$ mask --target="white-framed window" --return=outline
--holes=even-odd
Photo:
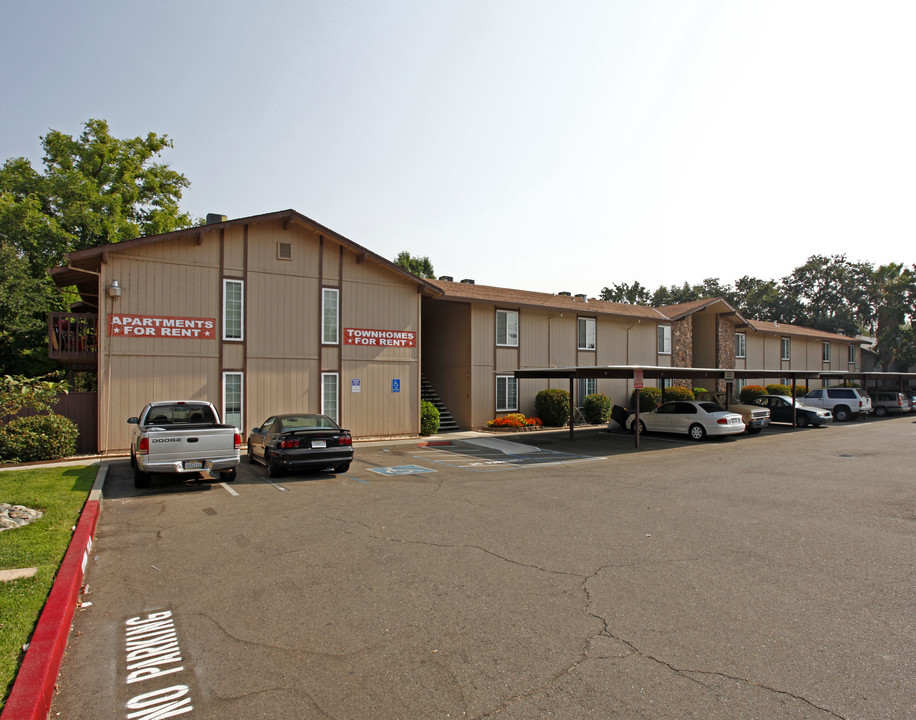
[[[786,361],[791,359],[791,339],[787,337],[781,337],[781,359]]]
[[[244,337],[243,327],[244,323],[244,280],[223,279],[223,340],[243,341]]]
[[[746,358],[746,333],[736,333],[735,338],[735,352],[736,358]]]
[[[848,363],[853,365],[856,361],[856,346],[851,343],[848,346]]]
[[[329,344],[333,345],[339,343],[339,290],[335,288],[322,288],[322,344]]]
[[[339,374],[329,372],[321,374],[322,388],[322,392],[321,413],[328,416],[339,424]]]
[[[657,325],[657,352],[660,354],[671,354],[671,325]]]
[[[822,344],[822,361],[825,363],[829,363],[831,359],[831,343],[828,341],[824,341]]]
[[[597,393],[597,378],[585,378],[584,383],[584,392],[585,396],[592,395]]]
[[[496,342],[497,346],[504,346],[517,347],[519,338],[519,315],[518,311],[496,309]]]
[[[588,317],[578,317],[578,350],[596,350],[596,319]]]
[[[496,412],[518,411],[518,396],[517,379],[513,376],[496,376]]]
[[[741,392],[747,384],[747,380],[743,378],[736,378],[734,382],[734,395],[739,398]]]
[[[242,372],[230,371],[223,371],[222,376],[222,393],[223,423],[233,425],[244,434],[243,415],[244,376]]]

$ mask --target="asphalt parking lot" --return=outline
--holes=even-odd
[[[158,476],[149,490],[134,490],[127,461],[114,462],[109,470],[101,518],[86,576],[88,605],[77,613],[51,716],[68,719],[141,718],[596,718],[914,718],[916,663],[914,418],[903,417],[798,431],[774,425],[759,435],[697,443],[649,435],[636,452],[631,437],[592,430],[503,436],[422,447],[416,442],[359,444],[349,473],[267,478],[263,467],[243,464],[236,483],[180,482]]]

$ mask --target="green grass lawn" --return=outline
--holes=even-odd
[[[44,469],[0,471],[0,502],[30,507],[45,512],[41,518],[25,526],[0,532],[0,569],[38,568],[34,577],[0,583],[0,687],[3,691],[0,709],[4,705],[23,656],[22,647],[29,641],[72,536],[74,528],[96,477],[97,468],[93,466]]]

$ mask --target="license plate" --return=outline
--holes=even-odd
[[[734,418],[730,418],[729,420],[729,424],[737,424],[741,421],[738,419]]]
[[[203,465],[203,461],[185,461],[183,464],[184,469],[202,469]]]
[[[315,440],[311,441],[311,447],[314,448],[326,448],[327,446],[326,441],[324,440]]]

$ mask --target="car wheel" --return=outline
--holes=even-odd
[[[796,426],[799,428],[806,428],[809,424],[809,419],[806,415],[798,414],[796,420]]]
[[[149,487],[151,482],[151,474],[147,472],[142,472],[139,468],[135,466],[134,471],[134,487],[140,489]]]
[[[874,411],[875,415],[879,417],[883,417],[887,415],[888,411],[886,407],[882,406],[877,406]]]
[[[247,446],[247,452],[246,456],[248,464],[254,464],[254,456],[250,442]]]
[[[283,471],[282,467],[272,454],[265,450],[265,461],[268,476],[273,477],[279,477]]]
[[[639,433],[644,435],[647,431],[644,422],[640,420],[638,424],[639,428]],[[637,423],[634,421],[631,426],[631,432],[636,433],[637,427]]]
[[[335,466],[333,469],[335,473],[346,473],[350,467],[350,462],[345,463]]]
[[[691,439],[698,441],[703,440],[707,434],[705,429],[701,424],[695,423],[689,427],[688,433]]]
[[[237,474],[237,469],[233,469],[228,471],[223,471],[219,473],[219,478],[221,482],[232,482],[236,480]]]
[[[834,419],[838,422],[844,422],[850,420],[850,411],[847,407],[843,406],[838,406],[833,410]]]
[[[131,450],[130,457],[130,465],[132,468],[136,468],[136,458],[132,448]]]

